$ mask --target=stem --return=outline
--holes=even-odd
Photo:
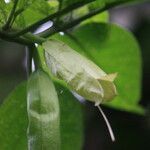
[[[65,8],[62,10],[48,16],[39,21],[38,21],[35,23],[29,26],[22,30],[15,33],[11,33],[13,34],[10,36],[15,37],[16,37],[24,34],[28,32],[31,32],[32,30],[37,28],[41,25],[45,23],[50,20],[52,20],[57,17],[60,17],[67,13],[80,7],[90,2],[88,2],[84,3],[86,2],[78,2],[76,3],[75,3],[71,5],[66,8]]]
[[[17,6],[19,0],[14,0],[14,4],[9,16],[7,21],[5,25],[3,26],[3,30],[7,30],[10,26],[11,22],[13,19],[14,14],[16,10]]]
[[[32,55],[30,59],[32,63],[32,57],[33,59],[35,64],[35,68],[37,71],[38,68],[42,68],[42,62],[41,62],[39,54],[38,49],[35,45],[36,44],[31,44],[33,45],[29,45],[28,47],[31,52],[32,50]]]
[[[113,2],[115,3],[105,6],[105,7],[94,10],[87,14],[83,16],[72,21],[73,22],[65,23],[65,24],[60,26],[57,28],[54,27],[54,26],[45,31],[42,32],[38,34],[40,36],[45,38],[54,34],[61,31],[65,31],[77,25],[83,21],[100,13],[101,13],[106,10],[109,9],[118,4],[120,4],[123,2]]]
[[[30,45],[36,43],[41,44],[46,41],[46,39],[36,35],[29,33],[28,33],[21,37],[13,38],[12,39],[11,35],[6,32],[2,31],[0,31],[0,37],[1,39],[5,39],[7,41],[19,43],[25,45]]]
[[[35,35],[31,33],[28,33],[23,36],[24,37],[29,40],[33,42],[31,43],[36,43],[41,44],[46,41],[46,39],[42,37]]]
[[[5,40],[11,42],[20,43],[18,44],[26,45],[30,45],[31,44],[31,40],[30,42],[29,40],[22,37],[17,38],[13,38],[9,37],[7,33],[0,31],[0,39]]]
[[[59,3],[58,12],[60,12],[62,8],[63,2],[63,0],[59,0]],[[59,15],[56,19],[56,22],[59,22],[60,17]]]
[[[59,16],[59,17],[66,13],[70,12],[71,11],[84,5],[85,3],[76,3],[72,5],[71,6],[66,8],[61,11],[59,11],[49,16],[48,16],[42,20],[41,20],[30,26],[24,29],[25,30],[18,31],[15,33],[10,33],[4,32],[4,33],[0,31],[0,38],[4,39],[8,41],[11,41],[20,43],[25,45],[29,45],[35,43],[41,44],[47,40],[45,38],[54,34],[61,31],[65,31],[77,25],[81,22],[89,18],[115,6],[127,2],[118,1],[110,4],[107,4],[105,7],[97,9],[85,15],[70,22],[66,23],[62,24],[64,25],[54,27],[54,26],[43,32],[36,35],[32,34],[33,33],[27,33],[31,30],[34,29],[40,25],[41,25],[47,21],[54,18]],[[18,37],[16,37],[22,35],[24,34],[24,36]],[[88,3],[90,2],[86,2],[86,5]]]
[[[30,49],[30,46],[26,46],[25,49],[27,62],[26,66],[27,64],[26,69],[27,77],[29,77],[32,72],[32,61],[33,51],[34,50]]]
[[[19,15],[25,10],[23,8],[18,10],[14,13],[14,16],[11,22],[10,26],[12,26],[18,16]]]

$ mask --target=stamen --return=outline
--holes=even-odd
[[[106,116],[100,106],[101,105],[97,106],[99,110],[103,117],[108,129],[112,142],[115,142],[115,137],[113,131],[109,122]]]

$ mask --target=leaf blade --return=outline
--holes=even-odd
[[[26,106],[26,85],[24,82],[17,87],[15,89],[8,97],[1,106],[0,109],[0,117],[1,115],[0,124],[0,141],[1,149],[4,149],[11,150],[13,146],[15,149],[16,150],[21,150],[19,149],[25,150],[27,149],[27,145],[26,132],[27,123]]]

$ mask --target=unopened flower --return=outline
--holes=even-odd
[[[101,103],[106,102],[112,99],[116,96],[117,92],[116,93],[116,88],[113,82],[116,77],[116,73],[114,74],[109,74],[107,75],[104,71],[91,61],[74,50],[62,42],[61,42],[54,40],[49,40],[43,44],[43,48],[45,49],[45,55],[47,64],[50,69],[55,76],[62,80],[66,82],[70,88],[80,95],[84,97],[86,99],[90,101],[95,102],[95,105],[99,105]]]

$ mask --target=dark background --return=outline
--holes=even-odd
[[[121,7],[110,10],[110,21],[117,23],[129,29],[136,37],[138,41],[141,48],[142,57],[143,61],[143,66],[142,91],[142,95],[140,103],[147,109],[147,114],[145,117],[125,112],[118,111],[110,109],[103,108],[114,130],[117,141],[114,143],[111,142],[106,126],[101,116],[98,111],[94,107],[89,104],[86,107],[87,114],[86,120],[85,139],[84,150],[146,150],[150,150],[150,110],[150,63],[150,3],[149,2],[142,4],[138,5]],[[0,53],[1,51],[0,60],[0,102],[2,102],[9,92],[20,82],[26,78],[26,73],[25,69],[26,61],[26,54],[25,47],[11,43],[0,41]]]

